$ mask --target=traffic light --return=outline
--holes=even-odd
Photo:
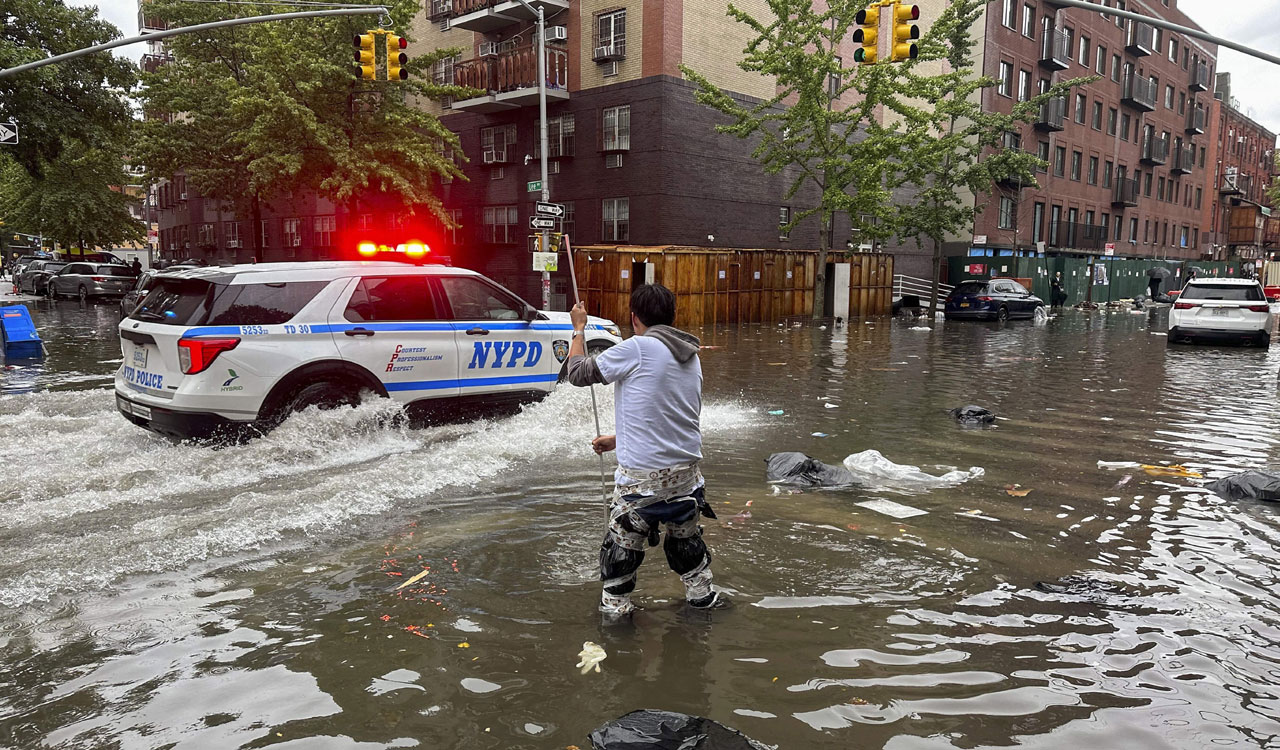
[[[401,67],[408,62],[408,55],[401,50],[407,49],[407,41],[402,37],[390,33],[387,37],[387,58],[388,62],[387,77],[388,81],[407,80],[409,72]]]
[[[920,35],[919,27],[914,23],[920,16],[919,5],[905,5],[899,2],[893,2],[893,27],[892,46],[890,58],[894,62],[900,62],[910,59],[915,59],[918,55],[918,46],[913,40],[919,39]]]
[[[854,59],[856,63],[870,64],[876,62],[877,54],[877,43],[879,20],[879,9],[875,7],[868,7],[857,12],[855,20],[859,28],[854,31],[852,40],[862,46],[854,52]]]
[[[375,36],[372,32],[353,36],[353,43],[357,50],[355,54],[355,61],[360,66],[362,80],[376,80],[377,76],[376,61]]]

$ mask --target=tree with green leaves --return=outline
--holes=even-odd
[[[769,175],[795,173],[784,195],[789,202],[804,190],[816,195],[808,207],[795,212],[787,230],[811,216],[818,216],[820,236],[812,317],[819,318],[824,308],[826,263],[832,244],[832,225],[837,212],[847,212],[854,230],[865,240],[885,240],[892,236],[891,161],[905,143],[900,134],[877,123],[877,107],[888,75],[876,66],[844,67],[837,52],[841,39],[847,39],[858,11],[868,6],[868,0],[834,0],[822,8],[807,0],[766,0],[770,14],[759,18],[730,3],[728,16],[750,28],[753,36],[738,64],[746,72],[762,74],[778,85],[775,96],[757,104],[747,104],[725,92],[696,71],[682,65],[682,73],[697,85],[697,101],[728,116],[729,123],[716,126],[716,130],[754,143],[753,156]]]
[[[123,191],[131,179],[125,172],[122,148],[88,146],[83,141],[73,140],[63,142],[59,158],[43,164],[39,176],[34,176],[16,161],[7,161],[0,166],[0,214],[9,226],[20,227],[26,232],[41,234],[65,247],[77,247],[83,252],[95,247],[112,246],[145,239],[144,226],[130,214],[130,208],[138,202]]]
[[[131,62],[106,54],[94,54],[0,79],[0,119],[17,122],[21,137],[17,146],[3,146],[4,153],[29,174],[37,176],[60,156],[67,144],[80,143],[91,148],[115,141],[128,129],[132,119],[126,95],[136,82],[136,69]],[[6,68],[106,42],[121,36],[119,30],[98,16],[96,7],[69,8],[62,0],[6,0],[0,7],[0,68]]]
[[[448,222],[436,189],[439,179],[463,175],[448,153],[459,151],[457,138],[434,116],[413,106],[414,100],[472,96],[471,89],[433,84],[430,74],[434,63],[459,51],[436,50],[410,58],[407,82],[361,81],[353,64],[351,39],[374,23],[366,18],[339,17],[254,24],[173,37],[167,43],[173,59],[144,77],[139,99],[146,116],[137,146],[138,157],[157,175],[185,174],[189,187],[259,224],[265,202],[311,190],[354,213],[360,201],[375,195],[403,207],[408,213],[423,212]],[[147,15],[175,27],[225,19],[231,6],[164,0],[147,0]],[[404,29],[421,5],[409,0],[388,3],[393,27]],[[267,3],[235,7],[235,12],[258,15],[287,10]],[[258,231],[249,231],[247,255],[258,256]]]

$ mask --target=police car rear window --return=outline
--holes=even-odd
[[[221,291],[215,296],[205,325],[267,325],[287,322],[297,315],[329,282],[325,281],[234,285],[221,287]]]
[[[156,283],[135,311],[130,315],[130,319],[180,326],[200,325],[205,316],[208,304],[216,287],[208,281],[192,279],[167,279],[157,278]]]

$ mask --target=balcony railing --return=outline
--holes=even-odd
[[[1055,70],[1064,70],[1070,65],[1072,58],[1072,51],[1070,47],[1070,37],[1065,30],[1051,29],[1045,31],[1042,43],[1040,66]]]
[[[1125,77],[1122,102],[1142,111],[1154,111],[1157,97],[1156,84],[1148,79],[1131,73]]]
[[[1149,135],[1144,138],[1142,151],[1140,159],[1142,163],[1152,165],[1166,165],[1168,158],[1169,144],[1165,139]]]
[[[1142,56],[1151,55],[1154,51],[1154,27],[1146,23],[1136,21],[1132,23],[1126,48],[1128,52],[1136,56]]]
[[[1189,86],[1190,91],[1195,92],[1203,92],[1209,90],[1209,68],[1206,63],[1200,62],[1192,65],[1190,69]]]
[[[529,0],[530,6],[536,11],[532,14],[519,0],[452,0],[448,14],[451,19],[450,26],[485,33],[495,31],[514,24],[526,24],[537,19],[536,8],[543,7],[545,15],[549,18],[557,13],[568,9],[568,0]]]
[[[160,67],[173,59],[171,55],[145,54],[141,58],[141,65],[144,71],[148,73],[154,73]]]
[[[1250,193],[1252,175],[1240,174],[1237,171],[1236,175],[1224,173],[1219,179],[1219,185],[1218,189],[1219,193],[1224,194],[1238,195]]]
[[[1185,131],[1190,134],[1203,134],[1205,129],[1206,119],[1206,113],[1204,109],[1196,106],[1191,106],[1188,111]]]
[[[1139,186],[1139,182],[1137,178],[1129,179],[1118,179],[1115,185],[1112,203],[1113,206],[1136,206],[1138,202]]]
[[[1190,174],[1195,166],[1196,150],[1194,146],[1188,144],[1179,149],[1175,149],[1173,164],[1171,167],[1171,173],[1176,174]]]
[[[1066,97],[1056,97],[1048,100],[1040,106],[1038,119],[1035,124],[1036,129],[1047,131],[1060,131],[1064,129],[1067,101]]]
[[[1050,227],[1049,245],[1059,248],[1085,250],[1102,250],[1108,240],[1105,226],[1062,221]]]
[[[487,94],[475,98],[453,102],[452,110],[491,112],[537,104],[538,69],[536,47],[524,46],[500,54],[458,62],[454,67],[454,84],[482,90]],[[555,100],[567,100],[568,56],[564,49],[548,48],[546,77],[549,97]]]

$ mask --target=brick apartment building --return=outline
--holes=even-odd
[[[1214,198],[1204,221],[1210,232],[1211,250],[1215,258],[1238,257],[1256,259],[1276,253],[1280,218],[1271,219],[1271,204],[1266,192],[1276,174],[1275,155],[1276,135],[1235,108],[1232,103],[1229,73],[1218,73],[1209,115],[1210,135],[1217,148],[1213,169]]]
[[[1217,46],[1138,23],[1077,9],[1055,10],[1051,0],[997,0],[988,6],[985,72],[1000,82],[983,93],[985,107],[1001,112],[1060,81],[1095,75],[1099,80],[1074,89],[1070,95],[1042,107],[1037,122],[1006,138],[1006,147],[1032,150],[1049,163],[1037,177],[1040,188],[1003,184],[985,201],[980,196],[974,246],[1003,254],[1043,251],[1101,255],[1110,248],[1115,255],[1134,257],[1198,258],[1213,244],[1207,214],[1216,199],[1213,176],[1215,146],[1207,132],[1213,100],[1210,92],[1217,61]],[[1198,28],[1171,0],[1126,3],[1116,0],[1116,7]]]

